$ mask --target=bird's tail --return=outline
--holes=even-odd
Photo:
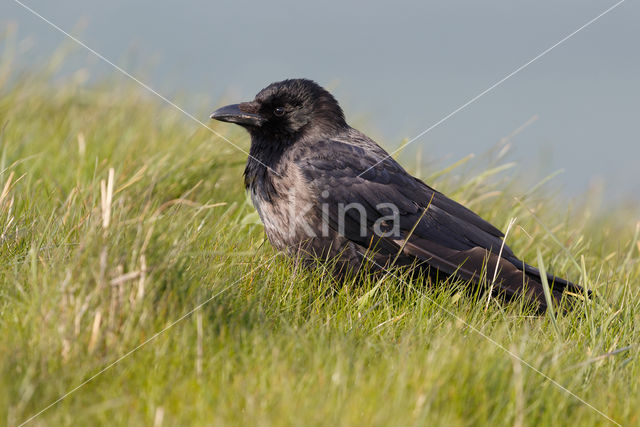
[[[588,297],[592,297],[592,292],[579,285],[557,276],[551,274],[547,274],[547,281],[551,290],[560,294],[561,295],[565,291],[580,295],[585,295]],[[540,283],[542,282],[540,270],[523,262],[523,268],[526,276],[535,281]]]
[[[478,284],[484,280],[491,280],[493,292],[508,299],[516,298],[524,294],[526,298],[537,304],[540,312],[546,311],[548,304],[544,292],[540,271],[536,268],[516,259],[510,260],[501,257],[485,249],[478,247],[463,251],[457,251],[443,247],[432,242],[420,239],[413,239],[405,244],[405,252],[418,258],[445,274]],[[582,287],[562,278],[551,275],[547,275],[550,291],[554,306],[559,306],[565,290],[582,295],[586,292]]]

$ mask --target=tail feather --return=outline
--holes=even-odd
[[[579,285],[558,276],[547,274],[547,280],[551,288],[559,290],[560,292],[567,291],[582,295],[586,294],[589,298],[592,296],[592,292]],[[522,264],[526,275],[534,280],[541,282],[541,272],[536,268],[523,262]]]
[[[462,251],[453,250],[424,239],[412,238],[405,244],[404,250],[406,254],[414,256],[424,261],[429,265],[448,275],[479,284],[483,280],[493,283],[494,292],[510,299],[523,295],[537,304],[540,311],[545,311],[548,306],[539,270],[521,261],[516,262],[500,257],[484,248],[478,247]],[[586,291],[580,286],[562,278],[548,274],[547,277],[554,305],[559,304],[565,290],[576,293],[582,294]],[[495,281],[493,276],[496,271]]]

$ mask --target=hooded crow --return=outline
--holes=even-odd
[[[509,299],[524,294],[542,311],[547,307],[540,271],[520,260],[503,241],[503,233],[476,214],[411,175],[372,139],[347,124],[342,109],[332,95],[313,81],[305,79],[291,79],[271,84],[259,92],[253,101],[221,107],[210,118],[240,125],[249,132],[251,139],[250,155],[244,173],[244,182],[265,229],[266,235],[274,247],[311,264],[319,260],[334,259],[333,273],[339,276],[362,270],[380,270],[395,266],[410,266],[438,278],[452,277],[481,286],[492,283],[493,292]],[[558,303],[565,290],[582,294],[581,287],[561,278],[548,275],[552,298]]]

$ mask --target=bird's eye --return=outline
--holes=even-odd
[[[274,115],[278,117],[282,117],[285,113],[285,108],[283,107],[276,107],[274,110]]]

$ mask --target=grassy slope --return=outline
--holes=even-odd
[[[319,272],[302,272],[271,249],[245,200],[240,179],[245,156],[208,132],[132,88],[108,85],[88,91],[70,84],[52,89],[35,78],[3,91],[0,101],[0,123],[4,124],[0,206],[0,424],[17,425],[221,290],[225,290],[206,305],[39,416],[34,424],[151,424],[163,417],[165,424],[310,424],[403,425],[437,421],[441,424],[585,425],[606,423],[605,419],[470,329],[467,322],[621,423],[637,423],[640,410],[638,346],[618,355],[592,360],[602,354],[638,342],[640,329],[638,310],[639,249],[632,225],[621,212],[595,222],[583,208],[567,213],[567,207],[530,195],[524,201],[553,232],[551,236],[512,196],[515,191],[487,183],[486,175],[459,181],[449,172],[438,178],[438,186],[501,227],[514,215],[519,218],[507,240],[526,259],[535,263],[537,247],[551,270],[576,280],[584,273],[609,304],[583,307],[558,319],[558,334],[549,319],[525,317],[517,305],[502,308],[493,302],[485,314],[483,304],[462,293],[409,287],[392,277],[359,286],[336,284]],[[113,199],[107,202],[109,168],[114,168]],[[228,136],[247,148],[247,136],[237,132]],[[574,260],[554,242],[554,237],[568,248]],[[584,272],[575,266],[584,257]]]

